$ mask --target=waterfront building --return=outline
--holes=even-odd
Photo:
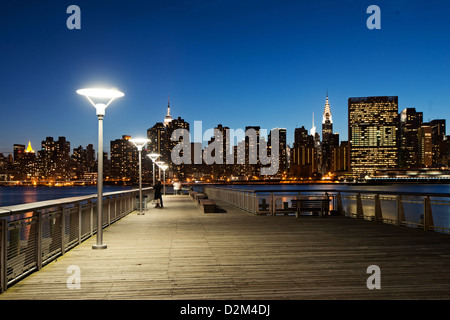
[[[362,178],[372,175],[376,170],[384,169],[397,168],[399,160],[398,143],[398,129],[399,125],[398,106],[398,96],[380,96],[378,97],[356,97],[348,99],[348,132],[350,152],[350,169],[352,174],[358,178]]]
[[[117,139],[110,142],[110,175],[109,180],[122,181],[129,181],[138,179],[138,172],[139,154],[137,148],[130,142],[131,136],[127,135],[123,135],[121,139]]]
[[[430,122],[431,131],[432,137],[432,157],[433,165],[440,165],[446,162],[446,152],[442,147],[446,144],[442,142],[446,140],[446,119],[436,119],[431,121]]]
[[[333,134],[333,123],[330,105],[329,102],[328,93],[327,95],[323,114],[322,123],[322,137],[320,158],[320,171],[323,176],[333,171],[334,164],[332,163],[333,159],[333,154],[339,146],[339,134]]]
[[[155,125],[147,130],[147,138],[151,140],[147,145],[148,153],[157,153],[161,155],[158,161],[162,161],[168,164],[168,168],[166,171],[168,178],[173,179],[173,178],[184,179],[186,172],[186,165],[184,164],[175,165],[171,160],[171,153],[174,147],[183,139],[181,136],[179,141],[172,141],[172,135],[175,130],[180,129],[184,129],[189,130],[189,123],[180,117],[173,119],[170,113],[170,103],[168,103],[167,109],[167,113],[163,121],[155,123]]]
[[[318,166],[317,157],[317,150],[314,135],[309,135],[307,130],[303,127],[299,128],[296,128],[294,134],[294,140],[293,147],[290,151],[290,166],[289,171],[291,176],[299,178],[308,178],[313,177],[315,173],[317,173]],[[315,133],[314,131],[310,133]]]
[[[430,123],[423,123],[418,130],[418,147],[419,155],[420,167],[425,168],[431,167],[433,163],[433,148],[432,133],[432,129]]]
[[[70,142],[64,137],[59,137],[56,141],[51,137],[46,137],[46,140],[41,141],[41,150],[38,151],[37,167],[39,176],[43,179],[57,181],[66,181],[70,179]]]
[[[255,179],[260,177],[260,168],[261,164],[258,156],[260,140],[260,126],[245,126],[245,158],[244,171],[246,176],[250,179]]]
[[[349,150],[348,141],[342,141],[339,146],[334,146],[331,150],[331,166],[330,171],[334,174],[338,176],[345,175],[348,173],[349,169]]]
[[[423,122],[423,112],[417,112],[415,108],[406,108],[401,111],[400,116],[400,128],[399,132],[400,136],[399,165],[400,168],[418,168],[420,165],[419,142],[418,137],[418,131],[421,126]]]
[[[322,141],[329,141],[330,136],[333,132],[333,123],[330,105],[329,104],[329,100],[328,95],[327,93],[324,109],[322,121]]]
[[[96,177],[97,173],[97,168],[95,158],[95,151],[92,144],[90,144],[84,149],[81,145],[78,147],[73,149],[73,152],[71,158],[71,178],[79,181],[83,180],[87,182],[93,183]],[[105,176],[110,175],[110,164],[107,158],[104,157],[104,170]]]
[[[280,177],[287,173],[288,166],[287,139],[287,133],[286,128],[275,128],[270,131],[268,138],[268,156],[272,156],[271,152],[272,146],[272,135],[276,130],[278,133],[278,159],[275,159],[275,163],[276,161],[278,166],[278,171],[277,176]]]
[[[312,115],[312,127],[310,130],[310,134],[313,138],[315,151],[315,161],[318,171],[321,167],[322,159],[322,150],[320,138],[320,134],[317,132],[314,120],[314,112]]]

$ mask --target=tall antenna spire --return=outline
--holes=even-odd
[[[313,137],[314,135],[315,137],[316,129],[314,122],[314,113],[313,111],[312,123],[312,127],[310,131],[310,133]]]
[[[167,114],[164,120],[164,126],[167,126],[172,120],[172,118],[170,112],[170,97],[168,94],[168,99]]]
[[[167,116],[171,117],[169,116],[171,116],[170,113],[170,97],[168,94],[168,101],[167,112]]]

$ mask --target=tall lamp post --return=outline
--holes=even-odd
[[[158,161],[154,162],[158,165],[158,171],[159,169],[158,178],[159,180],[161,177],[161,165],[165,164],[164,163],[163,161]]]
[[[142,208],[142,175],[141,158],[141,154],[142,150],[146,143],[150,141],[149,139],[141,138],[137,138],[135,139],[130,139],[131,142],[137,147],[139,154],[139,211],[138,215],[143,215]]]
[[[97,187],[97,244],[92,246],[93,249],[106,249],[107,245],[103,243],[103,226],[102,222],[103,216],[103,118],[105,114],[105,110],[113,100],[124,96],[124,93],[114,89],[86,88],[88,89],[80,89],[76,91],[79,94],[85,96],[96,109],[96,113],[98,118],[98,164]]]
[[[152,161],[153,167],[153,185],[155,185],[155,162],[157,159],[157,158],[161,156],[160,154],[156,153],[152,153],[147,155]]]
[[[163,179],[164,183],[163,181],[164,189],[164,196],[166,193],[165,178],[165,171],[168,167],[168,165],[166,164],[161,164],[160,167],[163,171]]]

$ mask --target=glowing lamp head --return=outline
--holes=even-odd
[[[124,93],[115,89],[90,88],[81,89],[77,90],[77,93],[86,97],[96,109],[98,116],[104,116],[106,107],[111,103],[114,99],[119,98],[124,96]]]
[[[164,162],[162,161],[157,161],[155,162],[159,167],[164,164]]]
[[[168,168],[168,165],[167,164],[163,164],[159,167],[164,171]]]
[[[161,155],[156,153],[153,153],[146,155],[154,162],[157,158],[161,156]]]
[[[145,144],[149,142],[151,140],[144,138],[137,138],[129,140],[137,147],[140,152],[145,145]]]

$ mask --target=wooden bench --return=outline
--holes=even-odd
[[[207,198],[205,194],[201,193],[196,193],[194,196],[194,200],[195,202],[199,202],[200,199],[205,199]]]
[[[199,201],[200,205],[203,207],[203,212],[206,213],[211,213],[215,212],[216,206],[216,205],[215,201],[210,199],[203,199],[205,198],[199,199]]]
[[[320,212],[320,216],[327,215],[328,216],[330,199],[328,198],[314,198],[312,199],[299,199],[291,200],[294,208],[296,208],[296,217],[298,218],[301,214],[303,212],[311,212],[316,215]]]

